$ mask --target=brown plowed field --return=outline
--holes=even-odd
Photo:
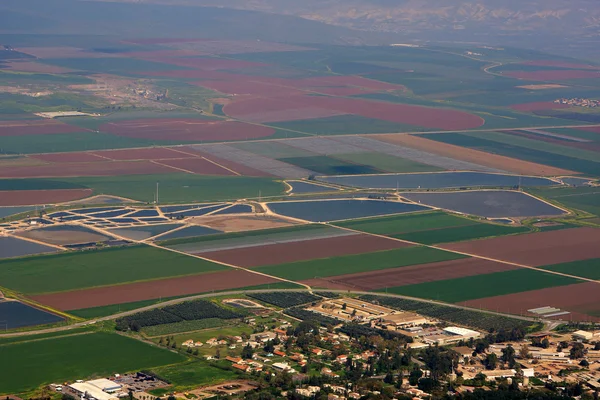
[[[510,236],[440,245],[443,248],[457,251],[530,266],[541,266],[595,258],[600,258],[600,229],[587,227],[534,233],[515,236]]]
[[[558,81],[576,79],[600,78],[600,71],[580,70],[541,70],[539,71],[509,71],[504,73],[504,75],[519,79],[538,81]]]
[[[307,107],[320,108],[358,115],[365,117],[429,128],[448,130],[460,130],[480,127],[485,121],[477,115],[455,110],[408,105],[377,102],[367,100],[335,97],[313,96],[296,96],[285,99],[290,108],[303,108]],[[282,110],[281,98],[266,98],[257,103],[254,99],[234,102],[225,106],[223,111],[228,115],[235,117],[247,114],[256,114],[262,111]]]
[[[588,313],[593,313],[597,315],[600,310],[600,284],[590,282],[582,283],[530,291],[507,295],[497,296],[473,300],[461,303],[465,305],[477,308],[483,308],[491,310],[517,314],[530,314],[526,310],[546,306],[550,306],[572,312],[572,314],[559,317],[566,320],[575,319],[573,320],[596,321],[600,321],[600,318],[586,315]]]
[[[106,162],[82,163],[60,164],[52,164],[40,166],[33,166],[17,167],[0,170],[0,178],[27,178],[60,177],[95,176],[141,175],[150,174],[172,173],[176,171],[169,167],[156,164],[149,161],[113,162],[110,161]]]
[[[191,172],[197,174],[210,175],[233,176],[236,174],[226,169],[204,159],[198,157],[196,158],[191,158],[167,160],[163,160],[157,161],[158,163]]]
[[[262,96],[270,98],[293,96],[305,94],[305,92],[299,89],[292,87],[279,85],[275,82],[271,83],[265,82],[253,81],[243,78],[232,76],[232,78],[227,80],[217,80],[196,82],[193,84],[204,87],[223,93],[234,95],[243,95]]]
[[[71,310],[102,306],[169,297],[190,295],[213,291],[232,289],[275,283],[279,281],[260,275],[241,270],[232,270],[220,272],[143,282],[58,293],[34,296],[34,300],[60,310]]]
[[[361,234],[346,236],[267,245],[202,253],[201,255],[206,258],[244,267],[254,267],[279,264],[316,259],[373,252],[408,247],[409,245],[398,241]]]
[[[384,135],[369,135],[369,138],[374,138],[378,140],[401,146],[412,148],[444,156],[510,172],[521,174],[544,176],[569,175],[576,174],[575,172],[544,165],[493,154],[449,144],[438,142],[421,137],[418,135],[394,134],[386,134]]]
[[[553,109],[559,109],[570,108],[570,106],[566,104],[563,104],[551,102],[534,102],[530,103],[517,104],[509,107],[515,110],[528,112],[544,110]]]
[[[32,158],[48,162],[55,163],[77,163],[100,162],[107,160],[94,154],[86,152],[74,152],[72,153],[55,153],[41,154],[30,156]]]
[[[0,206],[16,206],[37,205],[61,203],[82,199],[92,195],[92,189],[58,189],[56,190],[32,190],[10,191],[0,191]]]
[[[167,148],[157,147],[159,148],[151,148],[129,149],[118,150],[98,151],[93,152],[95,155],[117,161],[147,160],[155,160],[179,158],[186,157],[179,152],[174,151]]]
[[[218,230],[224,232],[243,232],[284,227],[295,225],[295,223],[276,217],[259,215],[243,216],[221,215],[216,215],[212,216],[205,216],[192,218],[190,222]]]
[[[30,135],[53,134],[58,134],[82,132],[87,131],[86,129],[75,126],[62,123],[55,120],[46,120],[5,121],[0,121],[0,136],[17,136]]]
[[[337,276],[330,279],[313,279],[301,282],[310,285],[322,286],[329,284],[332,289],[336,286],[345,289],[353,289],[369,291],[390,287],[402,286],[434,281],[458,278],[517,269],[517,267],[497,262],[472,258],[468,258],[398,268]]]
[[[273,176],[265,172],[257,170],[253,168],[227,160],[223,159],[201,151],[195,148],[189,147],[177,148],[188,153],[195,153],[204,158],[227,168],[235,171],[240,174],[244,176],[265,177],[271,177]]]
[[[125,121],[103,124],[100,130],[121,136],[154,140],[185,141],[192,141],[196,142],[211,141],[246,140],[272,136],[276,131],[271,128],[232,121],[225,121],[186,119],[153,119],[151,120],[141,120]]]
[[[508,131],[502,131],[500,132],[519,136],[534,140],[536,140],[568,147],[576,148],[589,151],[593,151],[600,152],[600,143],[588,142],[579,142],[569,141],[558,139],[554,137],[549,136],[537,135],[524,131],[517,131],[512,130]]]

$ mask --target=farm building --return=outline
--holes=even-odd
[[[572,335],[575,340],[587,340],[600,339],[600,331],[588,332],[590,331],[577,330],[579,331],[575,331]]]
[[[391,325],[397,327],[409,327],[421,325],[427,323],[427,319],[417,314],[408,312],[400,312],[402,313],[390,314],[382,318],[383,324],[387,325]]]
[[[104,391],[100,388],[88,382],[77,382],[68,386],[81,398],[85,398],[89,400],[115,400],[118,398],[114,395]]]
[[[429,344],[433,344],[442,345],[456,343],[462,340],[475,339],[481,336],[479,332],[472,330],[464,328],[456,327],[448,327],[443,329],[443,333],[431,335],[424,338],[425,343]]]

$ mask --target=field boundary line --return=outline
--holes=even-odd
[[[338,228],[359,233],[361,233],[382,238],[386,238],[410,244],[416,246],[420,246],[442,251],[453,253],[483,260],[495,262],[518,267],[556,275],[578,280],[600,284],[600,280],[596,280],[588,278],[552,271],[545,270],[541,268],[509,261],[497,259],[490,257],[483,256],[460,251],[448,249],[435,245],[431,245],[390,237],[383,235],[361,231],[345,227],[338,227]],[[329,223],[322,223],[325,225],[329,225]]]
[[[25,340],[12,343],[0,343],[0,347],[4,347],[14,345],[19,345],[25,343],[30,343],[44,341],[48,340],[59,339],[78,336],[93,334],[98,332],[92,331],[84,332],[74,333],[56,336],[50,337],[41,338]],[[35,335],[40,334],[35,331],[30,331],[31,335]]]
[[[176,167],[161,163],[159,161],[153,160],[149,160],[151,163],[165,167],[182,172],[183,172],[190,174],[195,175],[197,174],[193,172],[182,168]]]
[[[202,159],[228,171],[229,171],[238,176],[241,176],[241,174],[234,170],[224,166],[212,160],[198,154],[189,153],[176,148],[170,148],[168,149],[180,153],[191,156],[194,158],[197,158]]]

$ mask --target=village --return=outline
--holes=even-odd
[[[160,396],[152,394],[159,388],[171,398],[209,398],[219,395],[236,396],[275,387],[287,398],[326,398],[330,400],[355,399],[382,395],[386,398],[403,398],[424,399],[441,390],[449,390],[454,393],[472,392],[477,389],[489,390],[503,387],[519,391],[536,388],[566,393],[592,394],[600,391],[600,331],[582,330],[568,327],[558,332],[539,332],[527,334],[518,328],[486,332],[448,324],[444,321],[350,297],[329,299],[307,305],[301,310],[314,316],[300,320],[267,307],[253,309],[255,314],[240,321],[240,335],[224,335],[218,330],[203,332],[204,342],[190,337],[178,345],[174,337],[160,337],[158,345],[180,351],[218,367],[236,371],[239,379],[183,392],[170,392],[168,383],[155,376],[140,373],[60,386],[61,391],[77,398],[92,400],[111,400],[127,396],[142,400],[155,400]],[[250,305],[258,303],[246,300],[226,300]]]
[[[567,105],[588,108],[595,108],[600,107],[600,100],[589,99],[585,98],[561,98],[553,101],[554,103]]]

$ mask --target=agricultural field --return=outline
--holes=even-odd
[[[184,357],[117,334],[101,333],[87,333],[61,336],[35,341],[1,345],[3,359],[12,361],[3,363],[0,367],[0,372],[4,378],[0,384],[0,393],[4,394],[24,392],[35,389],[43,384],[86,378],[95,375],[107,375],[145,369],[182,362]],[[70,363],[58,362],[64,357],[69,359]]]
[[[595,280],[600,280],[600,258],[592,258],[592,259],[545,266],[542,268],[551,271],[553,271]]]
[[[1,261],[0,275],[3,286],[30,295],[77,290],[101,286],[105,286],[185,275],[195,275],[227,269],[220,265],[145,246],[132,247],[35,257],[31,257]],[[127,268],[123,268],[123,264],[127,264]]]
[[[541,189],[536,189],[531,191],[534,195],[542,197],[554,202],[557,202],[569,208],[591,214],[592,215],[600,217],[600,190],[596,187],[567,187],[569,188]]]
[[[273,293],[257,293],[249,294],[248,297],[261,301],[265,303],[277,306],[277,307],[286,308],[298,306],[304,304],[315,302],[321,300],[321,297],[306,293],[297,292],[293,293],[275,292]]]
[[[256,271],[295,281],[300,281],[368,271],[373,271],[407,266],[461,258],[461,255],[423,247],[406,247],[400,249],[353,255],[303,261],[255,268]]]
[[[398,287],[390,287],[385,290],[389,293],[393,293],[436,300],[453,303],[460,303],[465,301],[487,297],[497,296],[559,286],[564,286],[582,282],[575,279],[527,269],[516,269],[516,270],[445,280]]]
[[[198,360],[172,366],[167,366],[151,369],[152,373],[161,378],[172,383],[171,390],[179,391],[192,390],[204,385],[214,384],[238,378],[238,376],[235,372],[224,369],[216,368],[204,361]]]

